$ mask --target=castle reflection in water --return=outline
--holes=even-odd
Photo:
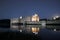
[[[10,26],[10,29],[15,30],[20,30],[18,31],[23,32],[24,31],[29,33],[30,32],[34,32],[32,33],[38,34],[39,30],[45,28],[56,31],[58,29],[59,31],[60,27],[59,24],[60,26],[60,17],[58,17],[57,16],[58,20],[55,20],[56,17],[53,17],[55,18],[50,20],[44,19],[40,19],[38,14],[35,14],[31,16],[23,17],[22,16],[19,18],[12,18],[10,24],[11,28]]]

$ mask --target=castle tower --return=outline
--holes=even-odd
[[[35,13],[32,17],[32,21],[39,21],[39,17],[37,13]]]

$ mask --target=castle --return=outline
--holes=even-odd
[[[37,34],[40,29],[45,28],[50,29],[56,31],[56,29],[60,29],[60,25],[59,27],[60,23],[60,20],[55,20],[56,18],[55,16],[53,21],[53,18],[52,20],[42,19],[39,18],[38,14],[35,14],[31,16],[22,17],[22,16],[19,18],[12,18],[10,24],[11,28],[10,26],[10,29],[15,30],[19,30],[20,32],[24,31],[28,32],[32,32]],[[58,17],[57,16],[57,18],[58,18]]]

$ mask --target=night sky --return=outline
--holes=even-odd
[[[51,18],[51,17],[56,15],[60,16],[60,0],[0,0],[0,19],[4,19],[17,18],[21,16],[31,16],[35,13],[38,13],[39,17],[42,18]]]

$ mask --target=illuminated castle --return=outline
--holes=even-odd
[[[12,18],[11,20],[10,27],[11,25],[10,29],[15,30],[19,30],[20,32],[24,31],[28,32],[32,32],[37,34],[40,29],[45,28],[53,30],[52,29],[55,31],[57,30],[55,29],[60,29],[60,25],[59,27],[60,23],[60,20],[55,20],[59,18],[58,16],[54,17],[53,16],[53,20],[49,20],[45,19],[47,20],[43,19],[43,20],[39,18],[38,14],[33,14],[35,15],[23,17],[21,15],[20,18]]]
[[[19,30],[22,31],[20,30],[25,30],[26,28],[27,31],[31,31],[35,33],[36,31],[37,33],[39,29],[38,25],[26,25],[26,26],[25,28],[25,23],[30,24],[35,24],[39,22],[39,18],[38,14],[35,14],[31,16],[23,17],[22,16],[19,18],[15,18],[11,19],[11,29]],[[20,24],[19,26],[18,23],[20,23]],[[22,24],[23,22],[23,25],[20,25]],[[24,26],[24,27],[23,28],[23,26]],[[35,28],[35,26],[36,26],[36,27]]]

